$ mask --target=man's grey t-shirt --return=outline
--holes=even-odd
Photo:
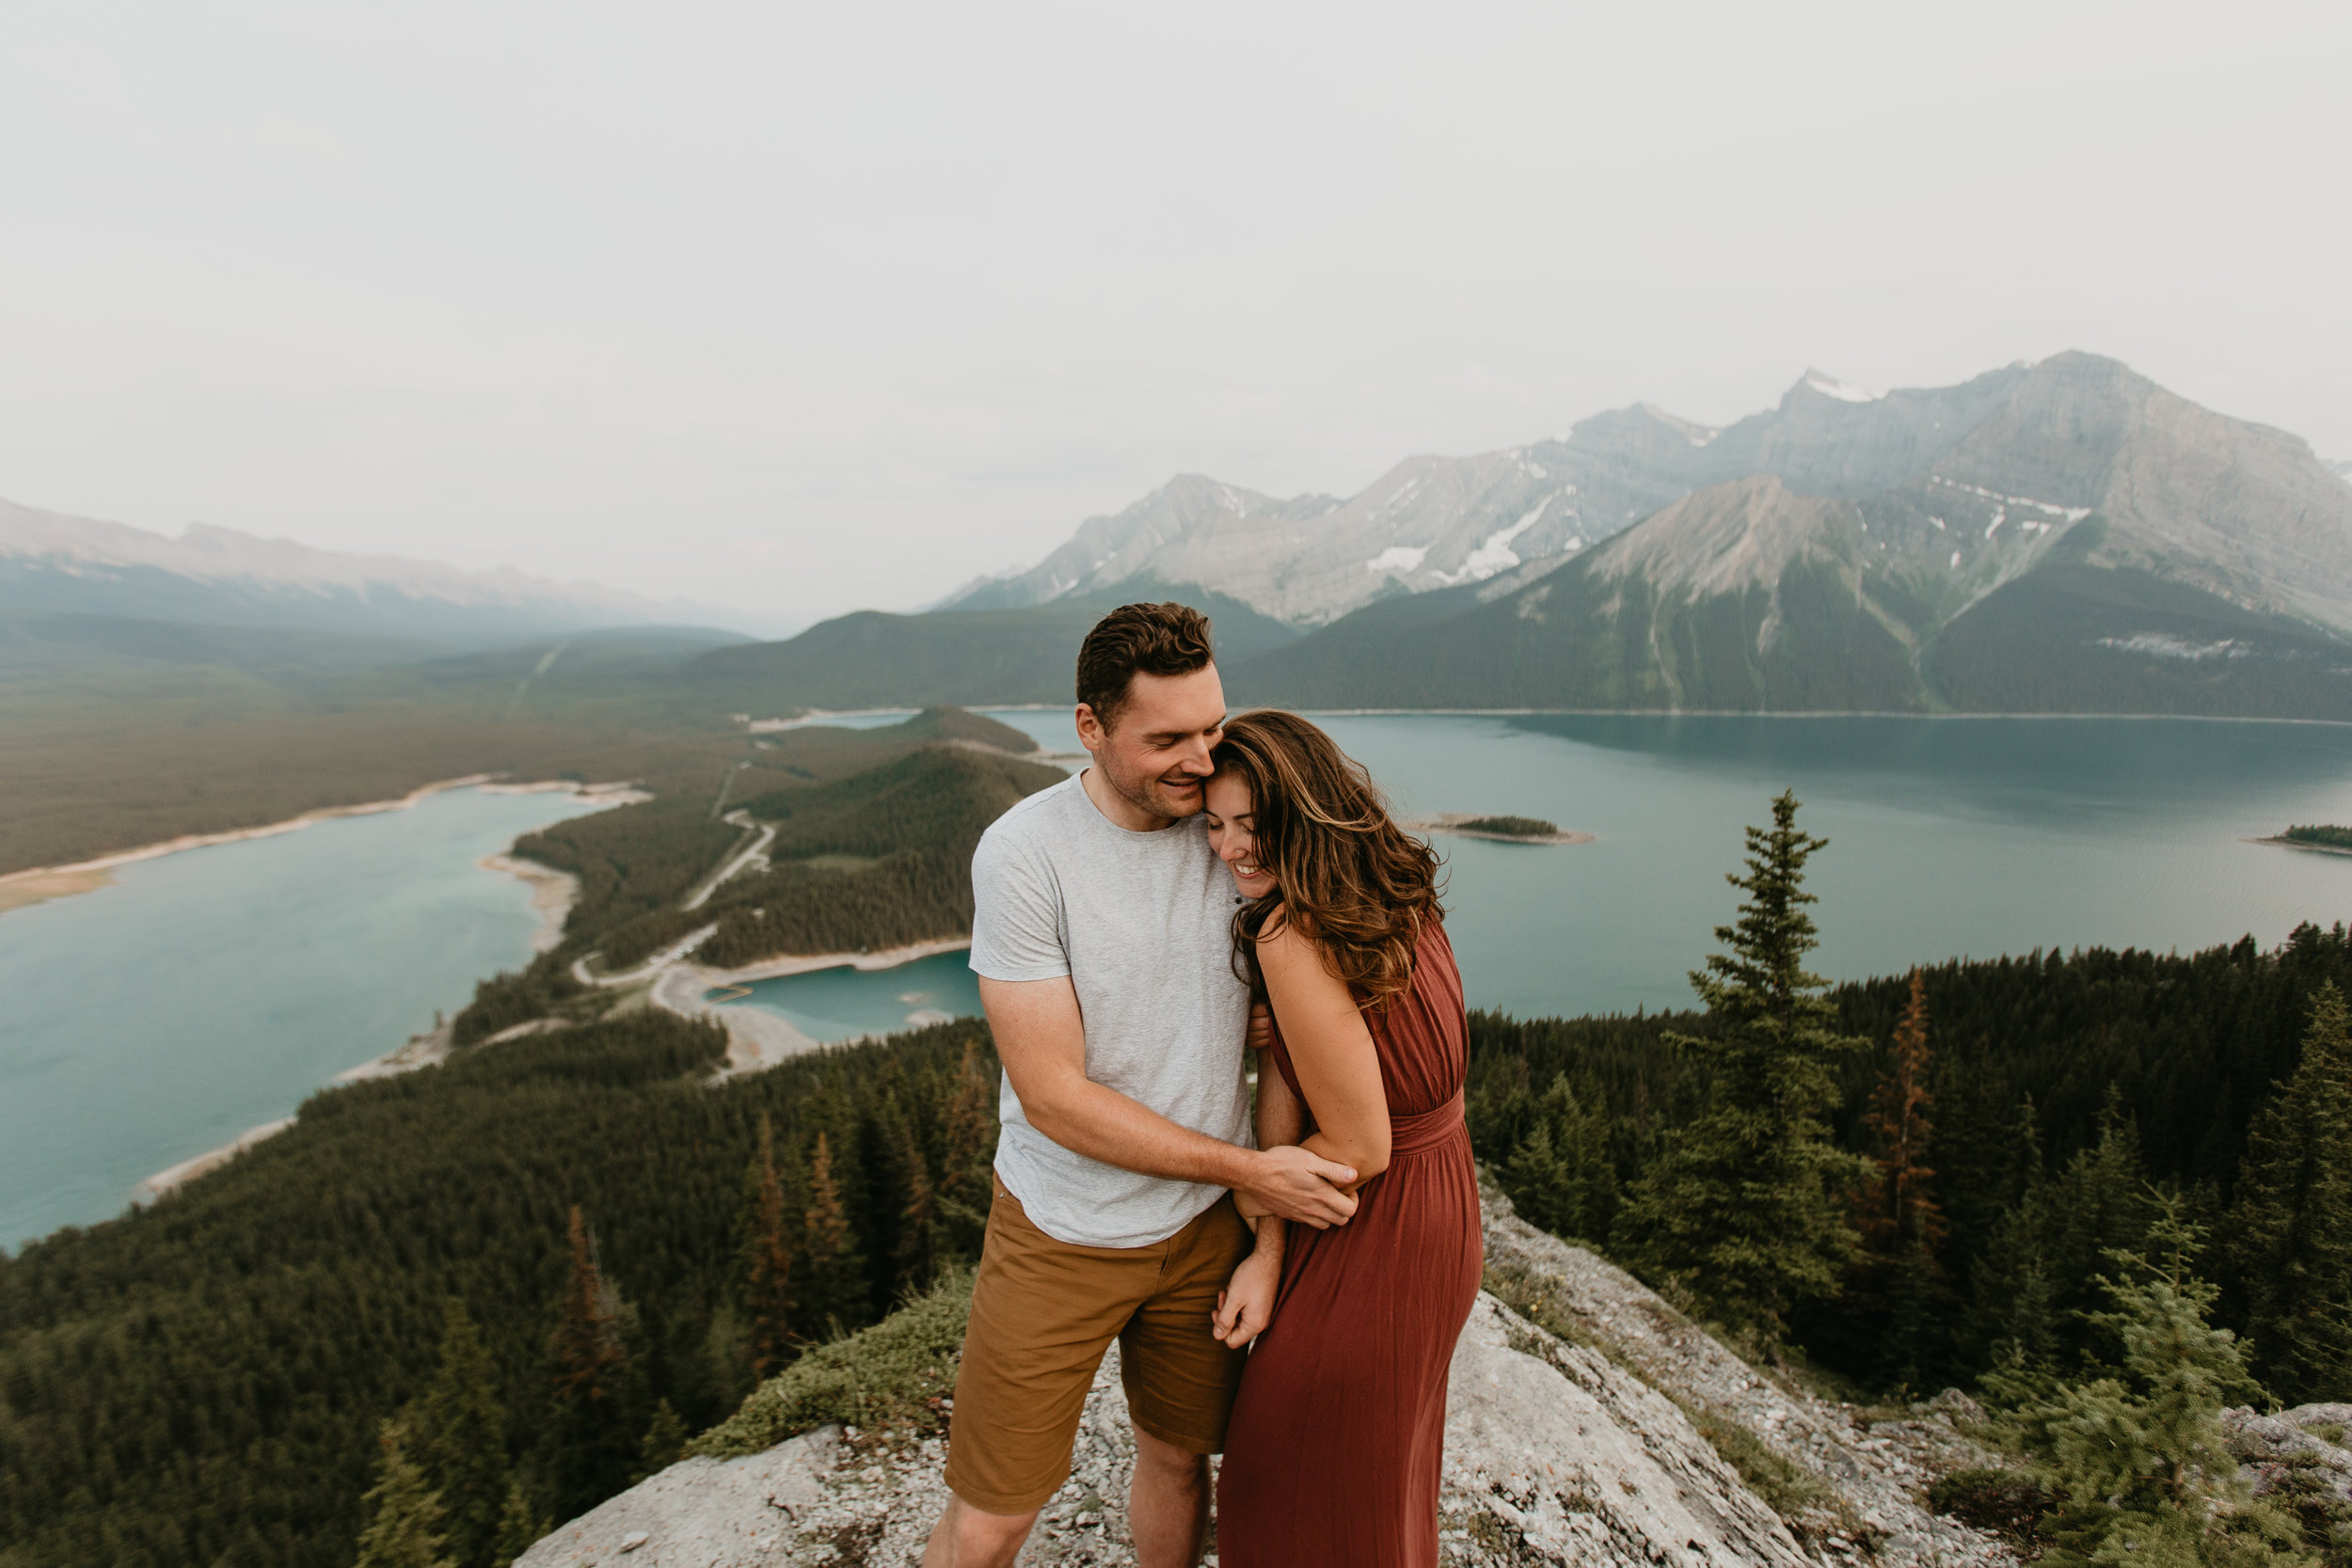
[[[970,967],[983,977],[1014,982],[1071,977],[1085,1024],[1086,1075],[1175,1123],[1223,1141],[1254,1148],[1243,1064],[1249,995],[1232,967],[1231,920],[1237,899],[1232,878],[1209,845],[1204,819],[1196,816],[1153,832],[1130,832],[1104,818],[1076,776],[1018,802],[985,832],[972,862],[976,911]],[[1142,1175],[1076,1154],[1029,1126],[1008,1073],[1000,1094],[1001,1132],[994,1168],[1033,1222],[1057,1241],[1103,1247],[1144,1246],[1172,1235],[1219,1198],[1225,1189]]]

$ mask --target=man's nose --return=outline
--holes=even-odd
[[[1212,750],[1205,737],[1196,737],[1179,766],[1185,771],[1204,778],[1215,771],[1212,760]]]

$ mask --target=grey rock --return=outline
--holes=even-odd
[[[1780,1385],[1738,1357],[1620,1269],[1517,1221],[1499,1194],[1486,1194],[1488,1259],[1513,1293],[1573,1332],[1566,1339],[1482,1293],[1454,1354],[1440,1508],[1441,1560],[1458,1568],[1675,1564],[1696,1568],[1804,1568],[1870,1555],[1888,1568],[1994,1568],[2016,1560],[2004,1544],[1922,1509],[1917,1495],[1944,1470],[1987,1461],[1961,1432],[1976,1407],[1955,1391],[1890,1422]],[[893,1443],[882,1434],[824,1430],[744,1461],[685,1461],[557,1531],[521,1559],[521,1568],[574,1568],[614,1560],[633,1534],[645,1538],[631,1562],[739,1568],[770,1563],[910,1564],[946,1501],[940,1439]],[[1124,1504],[1135,1454],[1115,1345],[1098,1372],[1084,1411],[1069,1481],[1042,1512],[1024,1564],[1131,1564]],[[1820,1481],[1824,1507],[1787,1520],[1747,1487],[1685,1411],[1743,1425],[1762,1445]]]
[[[842,1445],[838,1429],[825,1426],[759,1454],[727,1462],[696,1457],[680,1462],[549,1534],[519,1558],[516,1568],[582,1568],[628,1555],[631,1562],[648,1568],[707,1568],[716,1564],[760,1564],[795,1560],[798,1515],[821,1500]]]

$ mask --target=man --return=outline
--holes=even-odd
[[[1066,1481],[1076,1426],[1099,1360],[1117,1338],[1138,1451],[1128,1514],[1140,1568],[1187,1568],[1199,1558],[1208,1509],[1207,1455],[1219,1450],[1245,1353],[1220,1344],[1211,1330],[1217,1294],[1253,1243],[1228,1189],[1245,1191],[1278,1215],[1326,1227],[1353,1214],[1352,1170],[1295,1148],[1255,1149],[1242,1059],[1250,1001],[1230,960],[1235,892],[1199,819],[1225,709],[1204,616],[1175,603],[1114,610],[1084,640],[1077,666],[1076,728],[1093,764],[1075,778],[1018,802],[985,833],[972,863],[976,908],[971,962],[1005,1070],[995,1189],[954,1404],[946,1480],[955,1497],[928,1542],[924,1568],[999,1568],[1013,1562],[1041,1508]],[[1267,1220],[1263,1245],[1279,1247],[1281,1225]]]

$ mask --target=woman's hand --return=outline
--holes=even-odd
[[[1232,1350],[1245,1348],[1270,1324],[1281,1275],[1283,1222],[1276,1218],[1258,1222],[1259,1244],[1237,1267],[1227,1287],[1219,1295],[1213,1317],[1213,1334]]]

